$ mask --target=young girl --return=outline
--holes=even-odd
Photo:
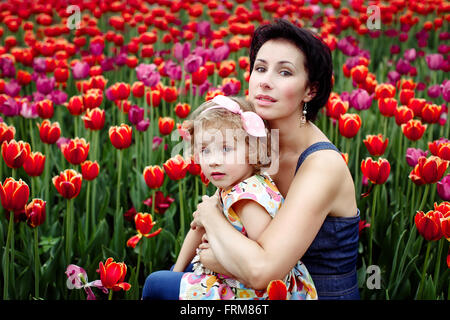
[[[221,96],[217,96],[199,107],[194,114],[194,120],[185,123],[194,149],[194,159],[201,167],[204,174],[218,190],[224,216],[237,230],[254,241],[270,222],[283,202],[283,198],[270,177],[260,169],[269,164],[265,146],[267,135],[263,120],[253,112],[253,108],[246,100]],[[198,258],[199,246],[205,233],[203,227],[189,230],[172,271],[160,271],[152,274],[147,278],[143,295],[143,299],[168,299],[193,300],[199,299],[218,300],[241,299],[267,299],[266,290],[253,290],[232,276],[211,272],[202,266]],[[300,300],[317,298],[315,287],[304,264],[299,260],[284,279],[288,292],[288,299]],[[183,272],[191,261],[193,262],[194,272]]]

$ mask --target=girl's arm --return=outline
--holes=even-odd
[[[231,273],[241,282],[255,289],[265,289],[271,280],[280,279],[287,274],[303,255],[314,239],[328,214],[332,209],[343,180],[346,174],[339,159],[334,153],[322,152],[320,156],[311,155],[296,175],[290,187],[284,203],[277,214],[255,242],[244,236],[226,221],[224,216],[216,211],[217,198],[211,197],[200,204],[194,216],[193,225],[203,226],[208,234],[209,243],[219,263]]]
[[[197,228],[194,230],[190,229],[185,238],[181,249],[176,262],[173,269],[174,272],[183,272],[194,257],[196,253],[196,249],[198,248],[202,241],[202,237],[205,232],[205,228]]]

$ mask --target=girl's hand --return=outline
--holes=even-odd
[[[204,219],[210,215],[221,214],[219,196],[217,190],[214,195],[210,197],[205,194],[202,198],[202,202],[197,205],[197,210],[193,214],[193,220],[191,223],[191,228],[195,230],[196,228],[204,226]]]

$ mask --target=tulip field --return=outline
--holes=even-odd
[[[450,6],[449,1],[433,0],[364,1],[360,0],[173,0],[115,0],[59,1],[8,0],[0,2],[0,260],[0,297],[5,300],[33,300],[140,299],[145,279],[151,272],[170,268],[175,261],[197,205],[204,194],[212,195],[216,190],[203,175],[200,166],[184,155],[182,122],[203,102],[219,94],[246,96],[248,87],[249,71],[249,48],[253,32],[259,25],[283,18],[314,31],[332,50],[334,70],[334,88],[327,104],[321,111],[315,123],[341,151],[355,182],[357,201],[361,216],[358,264],[358,278],[361,298],[366,300],[415,299],[446,300],[450,298],[450,129],[448,117],[450,56],[449,34]]]

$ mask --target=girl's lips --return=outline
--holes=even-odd
[[[217,180],[219,180],[225,177],[225,174],[221,173],[212,173],[211,175],[212,179]]]

